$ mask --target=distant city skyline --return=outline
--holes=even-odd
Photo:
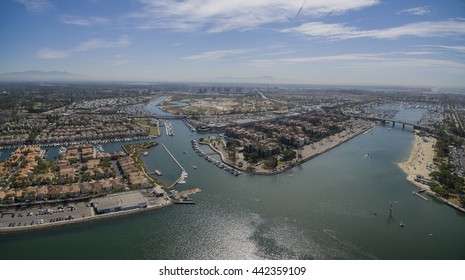
[[[1,28],[0,73],[19,72],[31,70],[50,71],[65,71],[80,75],[81,79],[118,81],[177,82],[217,81],[222,77],[251,79],[271,76],[277,82],[321,85],[412,86],[450,88],[465,88],[465,2],[460,0],[437,1],[329,0],[324,1],[290,0],[186,0],[182,1],[158,0],[113,1],[103,0],[63,1],[41,0],[7,0],[0,2]]]

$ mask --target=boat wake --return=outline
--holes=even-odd
[[[341,246],[338,246],[344,250],[344,251],[353,252],[358,255],[362,257],[364,259],[377,259],[375,256],[365,251],[359,247],[347,241],[343,240],[337,236],[335,231],[328,229],[323,229],[323,232],[326,234],[333,240]]]

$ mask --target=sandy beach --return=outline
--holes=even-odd
[[[326,152],[347,141],[362,133],[374,128],[375,124],[370,122],[363,122],[356,125],[350,130],[346,130],[342,132],[323,139],[319,141],[303,147],[302,151],[302,161],[305,161],[314,158],[314,157]]]
[[[430,174],[434,169],[433,161],[434,157],[434,146],[436,143],[436,139],[432,137],[421,137],[415,133],[415,137],[411,151],[407,160],[402,162],[398,163],[399,168],[400,168],[405,172],[407,176],[407,180],[413,184],[423,189],[430,191],[428,186],[415,181],[416,176],[418,175],[422,176],[426,179],[430,179]]]
[[[328,151],[357,136],[374,128],[375,123],[366,121],[355,123],[354,122],[352,130],[346,130],[337,134],[330,136],[312,144],[302,147],[301,151],[302,158],[293,160],[291,163],[274,171],[265,169],[262,164],[258,165],[254,165],[255,170],[251,174],[262,175],[270,175],[282,173],[292,168]],[[243,157],[239,156],[237,161],[241,161],[245,164],[241,167],[228,160],[227,152],[220,146],[215,148],[210,143],[210,148],[220,155],[223,162],[228,165],[245,172],[247,168],[247,163],[243,161]]]

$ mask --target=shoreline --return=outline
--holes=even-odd
[[[145,212],[166,208],[175,204],[170,200],[166,205],[148,207],[146,208],[141,208],[123,211],[96,215],[82,218],[78,218],[73,220],[64,221],[52,223],[46,223],[39,225],[30,225],[22,227],[8,227],[0,228],[0,236],[6,234],[24,232],[28,232],[40,230],[44,230],[80,224],[88,223],[105,219],[116,218],[123,216],[133,215]]]
[[[334,137],[339,137],[339,141],[333,142],[335,143],[324,147],[320,150],[314,153],[309,153],[309,155],[305,157],[298,161],[290,163],[289,166],[276,171],[265,172],[261,171],[256,171],[250,172],[243,168],[241,168],[226,159],[224,154],[210,143],[207,144],[212,150],[220,156],[222,162],[227,165],[235,169],[239,170],[248,174],[257,175],[262,175],[269,176],[281,174],[290,170],[327,152],[339,146],[360,135],[368,132],[372,130],[376,127],[376,123],[370,123],[369,127],[366,127],[346,137],[340,138],[342,132],[323,139],[317,142],[303,147],[303,148],[308,150],[313,145],[323,145],[323,142],[329,138]],[[312,152],[312,150],[309,151]]]
[[[406,179],[409,183],[418,188],[425,191],[429,196],[440,201],[449,206],[461,212],[465,213],[465,209],[451,202],[432,191],[428,185],[421,183],[415,180],[419,174],[421,176],[427,180],[431,180],[429,173],[433,171],[433,160],[435,155],[434,146],[436,142],[436,139],[430,136],[426,137],[421,137],[415,133],[415,137],[411,147],[409,155],[407,159],[396,164],[399,169],[406,175]]]

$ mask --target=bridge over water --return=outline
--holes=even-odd
[[[184,115],[154,115],[153,117],[157,119],[184,119],[188,116]]]
[[[402,129],[405,129],[406,126],[411,126],[415,130],[419,130],[432,132],[436,129],[433,127],[404,121],[398,120],[389,119],[389,118],[372,117],[354,116],[354,117],[368,120],[372,121],[376,121],[381,123],[384,125],[391,124],[393,128],[394,126],[395,128],[396,124],[400,124],[402,125]]]
[[[414,128],[412,129],[415,129],[427,131],[431,131],[434,129],[431,127],[415,123],[408,122],[397,120],[389,119],[385,118],[381,118],[373,117],[374,118],[370,118],[370,119],[381,122],[381,123],[385,125],[390,123],[391,125],[392,123],[392,127],[395,127],[396,123],[399,124],[401,124],[403,129],[405,129],[405,126],[410,126]]]

